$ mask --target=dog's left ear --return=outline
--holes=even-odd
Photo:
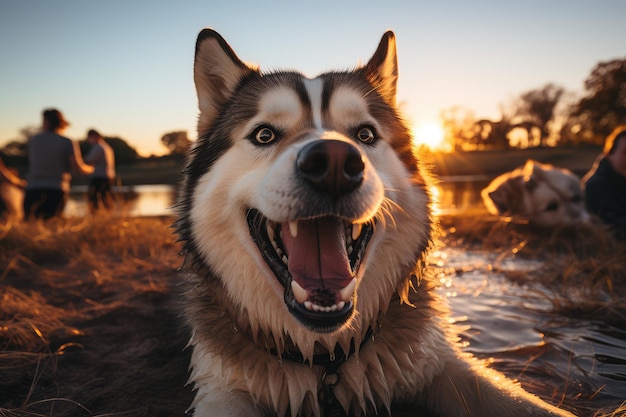
[[[376,51],[365,67],[366,76],[386,102],[392,106],[395,106],[396,96],[396,89],[398,74],[398,69],[395,34],[391,31],[387,31],[383,36]]]

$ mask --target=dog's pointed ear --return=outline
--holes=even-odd
[[[488,210],[493,214],[503,214],[509,211],[509,197],[506,191],[501,188],[500,188],[488,193],[488,197],[491,199],[492,206],[487,206]]]
[[[535,182],[539,180],[545,180],[546,176],[544,167],[538,162],[529,158],[526,163],[523,169],[525,181],[529,181],[534,180]]]
[[[256,70],[248,66],[240,60],[224,38],[212,29],[204,29],[199,33],[196,44],[194,67],[194,80],[196,87],[200,114],[198,124],[198,134],[200,135],[210,128],[217,114],[218,110],[233,93],[240,81],[245,77]]]
[[[395,36],[392,31],[388,31],[383,36],[376,51],[365,67],[365,72],[368,79],[376,88],[379,93],[390,105],[395,106],[396,96],[396,90],[398,75],[398,67]]]

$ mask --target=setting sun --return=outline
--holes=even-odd
[[[445,133],[443,128],[438,122],[427,122],[420,125],[414,129],[414,141],[416,145],[424,145],[433,150],[445,150],[446,146],[445,140]]]

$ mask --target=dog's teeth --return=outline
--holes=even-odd
[[[351,254],[353,250],[353,246],[351,245],[349,245],[348,248],[348,254]]]
[[[324,307],[313,303],[307,300],[303,304],[306,309],[310,311],[321,312],[327,313],[334,312],[338,310],[341,310],[345,305],[344,301],[340,301],[339,303]]]
[[[356,278],[352,278],[354,279],[345,287],[340,291],[341,300],[346,303],[350,301],[354,293],[355,287],[356,289],[356,282],[357,284]]]
[[[281,259],[282,259],[283,263],[286,265],[288,265],[288,259],[286,255],[283,255]]]
[[[357,240],[359,237],[361,233],[362,229],[362,224],[358,223],[356,223],[352,225],[352,234],[351,232],[352,238],[353,240]]]
[[[298,233],[298,222],[296,221],[289,221],[289,227],[290,235],[294,238],[296,238]]]
[[[305,307],[308,297],[308,292],[303,288],[294,280],[292,280],[291,283],[291,287],[295,298],[297,302],[301,304],[305,303]]]

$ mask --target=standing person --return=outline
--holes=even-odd
[[[88,143],[92,146],[85,158],[85,162],[94,167],[94,171],[91,177],[88,193],[88,200],[91,211],[94,211],[100,208],[111,209],[114,202],[114,196],[112,190],[112,186],[116,177],[114,153],[111,147],[96,130],[92,129],[88,131],[87,138]]]
[[[582,181],[585,189],[585,198],[588,211],[598,216],[603,222],[607,224],[618,239],[626,240],[626,125],[620,125],[606,139],[603,152],[598,158],[592,169],[586,174]]]
[[[62,214],[69,196],[71,176],[72,171],[87,175],[93,173],[93,168],[83,162],[78,144],[67,137],[62,136],[62,133],[69,124],[64,118],[63,114],[57,109],[47,109],[43,111],[43,123],[42,132],[28,139],[28,162],[27,185],[24,198],[24,214],[26,218],[37,218],[48,219]]]

